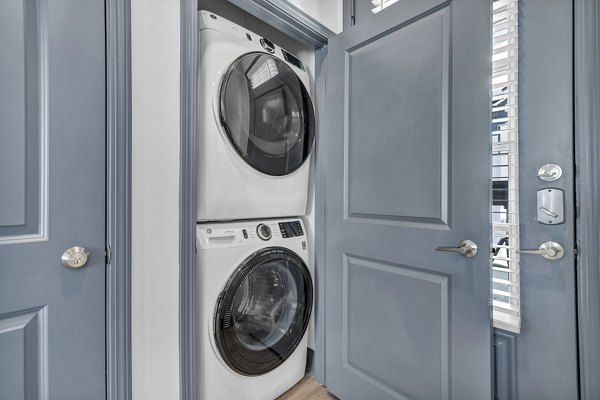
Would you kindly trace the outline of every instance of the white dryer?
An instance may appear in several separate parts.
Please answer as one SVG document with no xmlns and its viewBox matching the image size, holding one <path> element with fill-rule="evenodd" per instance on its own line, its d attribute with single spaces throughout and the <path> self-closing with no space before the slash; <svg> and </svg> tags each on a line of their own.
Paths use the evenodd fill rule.
<svg viewBox="0 0 600 400">
<path fill-rule="evenodd" d="M 313 283 L 308 267 L 308 249 L 303 223 L 299 218 L 278 220 L 201 224 L 197 225 L 197 282 L 198 384 L 200 400 L 273 400 L 302 379 L 306 368 L 307 338 L 306 330 L 310 319 L 313 301 Z"/>
<path fill-rule="evenodd" d="M 198 198 L 197 221 L 234 220 L 305 215 L 308 189 L 310 155 L 313 147 L 315 132 L 314 110 L 309 92 L 309 79 L 303 63 L 293 55 L 269 41 L 221 17 L 206 11 L 200 11 L 199 15 L 198 136 Z"/>
</svg>

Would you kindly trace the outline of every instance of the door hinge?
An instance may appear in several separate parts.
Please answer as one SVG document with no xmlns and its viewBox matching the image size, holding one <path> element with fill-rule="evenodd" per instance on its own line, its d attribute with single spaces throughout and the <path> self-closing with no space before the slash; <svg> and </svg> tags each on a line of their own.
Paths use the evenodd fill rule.
<svg viewBox="0 0 600 400">
<path fill-rule="evenodd" d="M 105 247 L 105 264 L 108 265 L 110 264 L 112 258 L 112 254 L 110 246 L 107 244 Z"/>
<path fill-rule="evenodd" d="M 580 245 L 579 241 L 576 241 L 574 245 L 574 257 L 575 259 L 579 259 L 579 258 L 580 250 L 579 252 Z"/>
<path fill-rule="evenodd" d="M 350 25 L 353 26 L 355 25 L 355 0 L 351 0 L 350 9 L 351 7 L 350 20 Z"/>
</svg>

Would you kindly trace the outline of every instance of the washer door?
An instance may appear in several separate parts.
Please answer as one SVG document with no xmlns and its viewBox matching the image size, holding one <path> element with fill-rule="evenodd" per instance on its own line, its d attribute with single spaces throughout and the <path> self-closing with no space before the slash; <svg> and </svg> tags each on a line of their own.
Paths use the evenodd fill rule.
<svg viewBox="0 0 600 400">
<path fill-rule="evenodd" d="M 313 106 L 307 91 L 302 82 L 293 70 L 282 60 L 265 53 L 248 53 L 237 59 L 230 67 L 224 77 L 220 92 L 220 118 L 230 140 L 241 157 L 254 168 L 268 175 L 280 176 L 291 173 L 300 167 L 309 156 L 314 140 L 314 115 Z"/>
<path fill-rule="evenodd" d="M 220 354 L 229 367 L 243 375 L 251 376 L 264 374 L 278 367 L 292 354 L 302 339 L 308 324 L 312 306 L 313 294 L 312 280 L 306 266 L 298 255 L 287 249 L 275 247 L 262 250 L 252 255 L 237 269 L 228 282 L 217 303 L 215 318 L 215 338 Z"/>
</svg>

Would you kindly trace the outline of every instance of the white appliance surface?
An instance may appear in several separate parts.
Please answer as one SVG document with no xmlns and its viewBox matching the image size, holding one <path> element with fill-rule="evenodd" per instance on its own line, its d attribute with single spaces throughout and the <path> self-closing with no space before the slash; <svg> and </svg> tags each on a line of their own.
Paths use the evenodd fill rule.
<svg viewBox="0 0 600 400">
<path fill-rule="evenodd" d="M 305 332 L 300 342 L 290 357 L 275 369 L 262 375 L 254 376 L 245 376 L 238 373 L 228 366 L 219 351 L 215 336 L 215 318 L 218 299 L 235 271 L 253 254 L 266 248 L 278 247 L 293 251 L 308 267 L 309 261 L 308 243 L 302 220 L 298 218 L 291 219 L 263 220 L 198 224 L 196 241 L 197 255 L 197 324 L 198 344 L 198 387 L 200 400 L 274 400 L 302 379 L 305 372 L 307 349 L 307 332 Z M 287 222 L 300 224 L 302 236 L 283 237 L 279 224 Z M 257 226 L 264 224 L 270 228 L 272 236 L 270 240 L 262 240 L 257 233 Z"/>
<path fill-rule="evenodd" d="M 287 175 L 276 176 L 263 173 L 249 165 L 237 152 L 220 120 L 220 91 L 223 78 L 231 65 L 242 55 L 253 52 L 268 54 L 260 43 L 261 37 L 223 18 L 206 11 L 200 11 L 199 15 L 198 136 L 198 198 L 197 221 L 219 221 L 296 216 L 305 215 L 308 191 L 310 155 L 299 168 Z M 297 74 L 308 94 L 310 90 L 309 78 L 307 72 L 286 61 L 282 49 L 275 45 L 273 55 L 285 63 Z"/>
</svg>

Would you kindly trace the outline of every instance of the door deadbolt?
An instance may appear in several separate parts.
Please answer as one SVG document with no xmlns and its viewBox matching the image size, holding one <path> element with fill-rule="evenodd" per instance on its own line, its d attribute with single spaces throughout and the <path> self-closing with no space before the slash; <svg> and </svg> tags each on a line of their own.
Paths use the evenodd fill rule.
<svg viewBox="0 0 600 400">
<path fill-rule="evenodd" d="M 85 266 L 90 258 L 90 252 L 83 247 L 78 246 L 74 246 L 66 250 L 61 257 L 61 261 L 64 266 L 69 269 L 79 269 Z"/>
<path fill-rule="evenodd" d="M 562 175 L 562 171 L 561 167 L 555 164 L 549 164 L 544 165 L 539 168 L 537 176 L 540 179 L 547 182 L 552 182 L 558 180 Z"/>
</svg>

